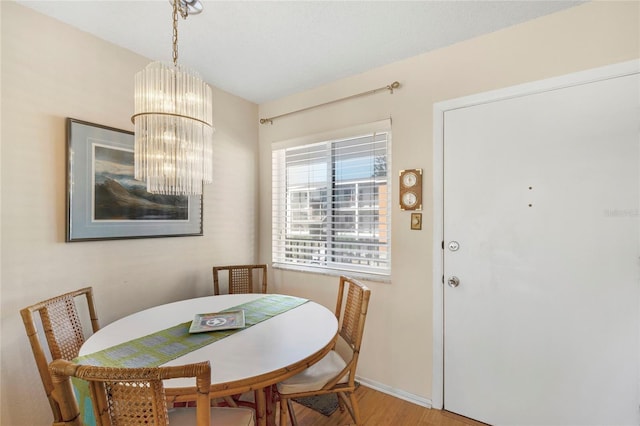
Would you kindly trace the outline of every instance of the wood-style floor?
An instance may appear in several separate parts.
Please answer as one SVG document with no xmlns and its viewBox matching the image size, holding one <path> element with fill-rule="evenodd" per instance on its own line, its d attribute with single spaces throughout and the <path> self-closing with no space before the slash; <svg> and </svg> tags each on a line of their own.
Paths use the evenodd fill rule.
<svg viewBox="0 0 640 426">
<path fill-rule="evenodd" d="M 361 385 L 356 392 L 363 422 L 366 426 L 427 426 L 478 426 L 483 424 L 445 411 L 425 408 Z M 328 417 L 294 402 L 294 407 L 299 426 L 344 426 L 354 423 L 346 410 L 343 414 L 338 410 Z"/>
</svg>

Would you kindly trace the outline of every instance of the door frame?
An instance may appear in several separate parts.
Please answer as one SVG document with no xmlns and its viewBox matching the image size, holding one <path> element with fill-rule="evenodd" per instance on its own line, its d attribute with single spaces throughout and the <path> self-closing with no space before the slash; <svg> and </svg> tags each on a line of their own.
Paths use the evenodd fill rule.
<svg viewBox="0 0 640 426">
<path fill-rule="evenodd" d="M 432 278 L 433 288 L 433 355 L 432 378 L 432 407 L 436 409 L 444 409 L 444 260 L 444 133 L 444 115 L 447 111 L 489 103 L 549 91 L 561 89 L 603 80 L 636 74 L 640 72 L 640 59 L 624 62 L 519 85 L 435 103 L 433 107 L 433 256 L 433 274 Z"/>
</svg>

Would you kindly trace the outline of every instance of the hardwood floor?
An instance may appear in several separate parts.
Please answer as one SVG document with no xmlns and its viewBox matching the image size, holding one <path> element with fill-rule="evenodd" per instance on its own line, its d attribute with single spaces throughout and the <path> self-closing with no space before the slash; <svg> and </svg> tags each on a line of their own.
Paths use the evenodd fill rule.
<svg viewBox="0 0 640 426">
<path fill-rule="evenodd" d="M 372 389 L 365 386 L 361 386 L 356 392 L 363 422 L 367 426 L 477 426 L 484 424 L 445 411 L 425 408 Z M 338 410 L 328 417 L 294 402 L 294 406 L 299 426 L 343 426 L 353 424 L 352 420 L 347 411 L 342 413 Z"/>
</svg>

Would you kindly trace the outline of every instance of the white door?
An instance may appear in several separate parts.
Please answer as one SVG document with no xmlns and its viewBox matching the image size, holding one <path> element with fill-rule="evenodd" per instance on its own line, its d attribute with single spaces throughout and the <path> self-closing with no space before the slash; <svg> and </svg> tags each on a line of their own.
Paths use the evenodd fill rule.
<svg viewBox="0 0 640 426">
<path fill-rule="evenodd" d="M 639 182 L 640 79 L 634 74 L 447 111 L 444 115 L 444 409 L 485 422 L 502 425 L 640 425 L 639 364 L 640 317 Z M 447 284 L 455 276 L 460 281 L 456 288 Z"/>
</svg>

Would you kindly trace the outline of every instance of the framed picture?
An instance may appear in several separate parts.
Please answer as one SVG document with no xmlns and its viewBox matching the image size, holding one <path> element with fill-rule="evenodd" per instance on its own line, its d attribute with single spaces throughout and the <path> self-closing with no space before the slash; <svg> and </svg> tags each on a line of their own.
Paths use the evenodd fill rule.
<svg viewBox="0 0 640 426">
<path fill-rule="evenodd" d="M 130 132 L 68 118 L 67 123 L 67 242 L 118 239 L 186 236 L 202 236 L 202 196 L 180 196 L 152 194 L 146 191 L 146 183 L 134 179 L 134 134 Z"/>
</svg>

